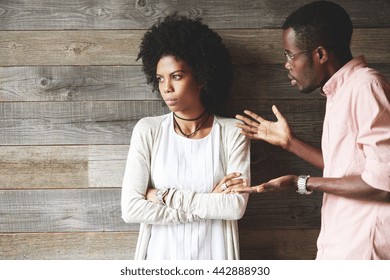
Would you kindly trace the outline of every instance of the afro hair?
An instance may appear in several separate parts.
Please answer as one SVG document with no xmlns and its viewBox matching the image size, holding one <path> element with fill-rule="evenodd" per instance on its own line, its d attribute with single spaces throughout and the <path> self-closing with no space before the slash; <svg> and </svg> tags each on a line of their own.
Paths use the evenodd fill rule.
<svg viewBox="0 0 390 280">
<path fill-rule="evenodd" d="M 141 42 L 137 60 L 142 59 L 143 66 L 143 70 L 146 76 L 147 83 L 152 85 L 154 90 L 158 92 L 158 81 L 156 77 L 156 70 L 158 61 L 163 57 L 169 55 L 173 56 L 177 59 L 183 61 L 190 67 L 194 74 L 196 81 L 203 86 L 201 94 L 201 99 L 202 103 L 209 112 L 215 113 L 221 109 L 221 105 L 228 99 L 233 80 L 233 68 L 228 50 L 224 45 L 220 36 L 203 23 L 201 18 L 192 18 L 180 16 L 175 13 L 165 17 L 162 21 L 155 24 L 146 32 Z"/>
</svg>

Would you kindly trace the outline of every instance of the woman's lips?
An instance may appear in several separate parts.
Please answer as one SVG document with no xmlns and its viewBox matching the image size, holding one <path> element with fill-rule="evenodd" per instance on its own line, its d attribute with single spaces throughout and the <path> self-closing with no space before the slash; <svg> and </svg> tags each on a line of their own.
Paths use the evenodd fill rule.
<svg viewBox="0 0 390 280">
<path fill-rule="evenodd" d="M 165 101 L 168 106 L 172 106 L 176 104 L 178 100 L 176 99 L 166 99 Z"/>
</svg>

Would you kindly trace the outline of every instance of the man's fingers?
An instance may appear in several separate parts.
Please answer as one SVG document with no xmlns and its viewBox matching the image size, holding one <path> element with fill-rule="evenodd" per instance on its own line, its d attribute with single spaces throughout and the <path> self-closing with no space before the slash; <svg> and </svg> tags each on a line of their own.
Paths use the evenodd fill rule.
<svg viewBox="0 0 390 280">
<path fill-rule="evenodd" d="M 237 127 L 242 129 L 247 132 L 254 133 L 254 134 L 258 132 L 258 127 L 251 126 L 240 123 L 237 123 L 236 126 Z"/>
<path fill-rule="evenodd" d="M 253 120 L 247 117 L 240 115 L 236 115 L 236 118 L 240 120 L 246 124 L 254 127 L 258 127 L 259 126 L 259 122 Z"/>
<path fill-rule="evenodd" d="M 258 193 L 265 192 L 265 183 L 262 184 L 254 187 L 256 187 L 256 192 Z"/>
<path fill-rule="evenodd" d="M 282 120 L 286 119 L 284 117 L 280 112 L 276 106 L 277 105 L 273 105 L 272 108 L 272 110 L 278 121 L 284 119 Z"/>
<path fill-rule="evenodd" d="M 245 136 L 249 138 L 250 139 L 257 140 L 261 140 L 260 134 L 259 136 L 257 133 L 254 133 L 243 130 L 241 130 L 240 133 Z"/>
<path fill-rule="evenodd" d="M 253 112 L 249 110 L 244 110 L 245 115 L 246 114 L 257 121 L 257 122 L 261 123 L 262 122 L 266 120 L 264 119 L 260 116 Z"/>
</svg>

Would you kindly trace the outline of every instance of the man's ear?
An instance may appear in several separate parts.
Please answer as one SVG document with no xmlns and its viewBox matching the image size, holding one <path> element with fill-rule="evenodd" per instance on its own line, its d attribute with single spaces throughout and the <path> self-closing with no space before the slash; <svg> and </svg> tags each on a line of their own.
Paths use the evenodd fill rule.
<svg viewBox="0 0 390 280">
<path fill-rule="evenodd" d="M 325 63 L 329 58 L 329 54 L 327 50 L 322 46 L 320 46 L 315 49 L 318 60 L 321 63 Z"/>
</svg>

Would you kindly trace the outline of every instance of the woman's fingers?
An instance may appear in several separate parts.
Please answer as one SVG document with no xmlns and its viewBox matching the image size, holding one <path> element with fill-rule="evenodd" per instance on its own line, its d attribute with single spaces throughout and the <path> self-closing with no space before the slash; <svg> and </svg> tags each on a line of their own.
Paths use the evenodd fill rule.
<svg viewBox="0 0 390 280">
<path fill-rule="evenodd" d="M 228 190 L 229 185 L 229 181 L 242 175 L 238 172 L 234 172 L 224 176 L 222 180 L 216 185 L 213 192 L 226 192 L 226 190 Z"/>
<path fill-rule="evenodd" d="M 226 181 L 227 187 L 227 189 L 223 192 L 227 193 L 236 192 L 236 190 L 238 190 L 243 189 L 248 187 L 248 180 L 244 178 L 240 178 L 238 179 L 232 179 L 227 182 Z"/>
</svg>

